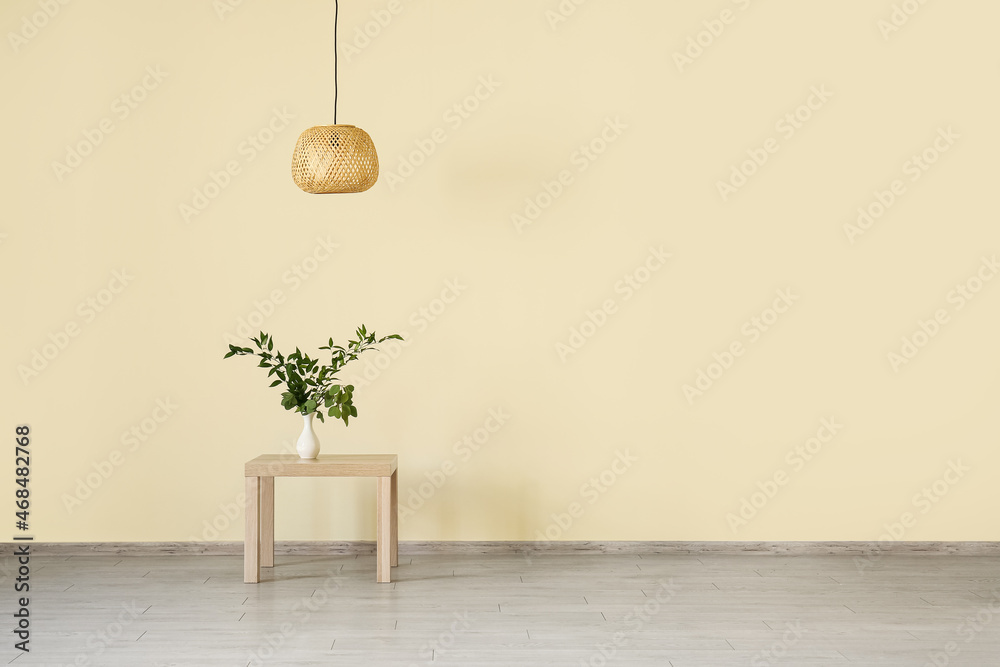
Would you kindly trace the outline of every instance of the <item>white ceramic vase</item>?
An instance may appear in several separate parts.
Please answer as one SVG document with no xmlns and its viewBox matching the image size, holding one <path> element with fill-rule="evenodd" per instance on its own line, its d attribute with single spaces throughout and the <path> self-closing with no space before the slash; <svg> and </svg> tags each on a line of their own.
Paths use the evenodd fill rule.
<svg viewBox="0 0 1000 667">
<path fill-rule="evenodd" d="M 317 436 L 313 428 L 313 420 L 316 413 L 311 413 L 307 415 L 303 415 L 303 429 L 297 441 L 296 450 L 302 459 L 316 459 L 320 451 L 320 444 Z"/>
</svg>

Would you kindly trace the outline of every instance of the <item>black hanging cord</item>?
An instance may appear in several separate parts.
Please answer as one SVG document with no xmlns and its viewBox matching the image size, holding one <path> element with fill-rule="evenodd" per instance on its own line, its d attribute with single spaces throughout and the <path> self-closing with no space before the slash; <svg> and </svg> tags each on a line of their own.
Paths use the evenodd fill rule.
<svg viewBox="0 0 1000 667">
<path fill-rule="evenodd" d="M 339 51 L 337 35 L 338 31 L 339 13 L 339 0 L 335 0 L 335 84 L 334 118 L 334 124 L 337 125 L 337 107 L 339 92 L 338 72 L 339 58 Z"/>
</svg>

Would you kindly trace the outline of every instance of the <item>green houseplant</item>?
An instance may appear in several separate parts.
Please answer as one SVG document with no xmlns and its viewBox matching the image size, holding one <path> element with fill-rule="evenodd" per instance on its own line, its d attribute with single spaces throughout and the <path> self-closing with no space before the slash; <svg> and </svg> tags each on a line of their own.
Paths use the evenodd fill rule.
<svg viewBox="0 0 1000 667">
<path fill-rule="evenodd" d="M 350 418 L 358 415 L 353 399 L 355 388 L 351 385 L 341 385 L 336 375 L 348 363 L 355 360 L 366 351 L 376 349 L 376 345 L 390 339 L 403 340 L 398 334 L 377 338 L 374 332 L 368 332 L 363 324 L 356 331 L 357 338 L 349 341 L 347 347 L 335 345 L 332 338 L 320 350 L 329 350 L 331 362 L 324 364 L 297 349 L 288 355 L 275 350 L 274 337 L 264 332 L 251 339 L 256 349 L 232 345 L 224 358 L 236 356 L 256 356 L 260 358 L 258 366 L 268 369 L 268 377 L 276 377 L 270 387 L 284 386 L 281 403 L 284 408 L 304 415 L 304 428 L 297 444 L 297 450 L 302 458 L 311 459 L 318 455 L 319 444 L 312 427 L 312 418 L 317 415 L 322 422 L 328 416 L 342 420 L 348 426 Z"/>
</svg>

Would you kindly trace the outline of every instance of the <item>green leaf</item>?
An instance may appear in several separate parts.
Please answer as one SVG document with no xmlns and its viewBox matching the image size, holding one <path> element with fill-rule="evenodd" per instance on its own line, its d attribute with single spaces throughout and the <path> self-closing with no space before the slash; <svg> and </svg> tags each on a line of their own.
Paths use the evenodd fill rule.
<svg viewBox="0 0 1000 667">
<path fill-rule="evenodd" d="M 317 402 L 311 399 L 306 402 L 305 406 L 306 412 L 310 413 L 315 411 L 317 407 Z"/>
<path fill-rule="evenodd" d="M 337 406 L 332 406 L 328 412 L 329 416 L 339 419 L 342 417 L 341 409 Z"/>
<path fill-rule="evenodd" d="M 280 380 L 275 380 L 275 381 L 271 383 L 270 387 L 273 387 L 271 388 L 278 386 L 282 384 L 282 381 Z"/>
</svg>

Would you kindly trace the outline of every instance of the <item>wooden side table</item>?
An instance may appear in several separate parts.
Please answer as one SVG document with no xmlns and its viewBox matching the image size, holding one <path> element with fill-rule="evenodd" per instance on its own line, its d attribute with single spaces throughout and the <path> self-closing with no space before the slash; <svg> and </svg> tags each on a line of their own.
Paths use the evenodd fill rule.
<svg viewBox="0 0 1000 667">
<path fill-rule="evenodd" d="M 294 455 L 263 455 L 245 463 L 246 505 L 244 559 L 244 583 L 260 583 L 260 567 L 274 567 L 274 477 L 377 477 L 377 583 L 390 583 L 392 566 L 398 566 L 398 528 L 397 455 L 321 455 L 315 460 L 302 459 Z"/>
</svg>

